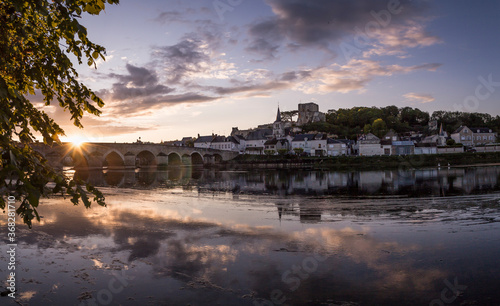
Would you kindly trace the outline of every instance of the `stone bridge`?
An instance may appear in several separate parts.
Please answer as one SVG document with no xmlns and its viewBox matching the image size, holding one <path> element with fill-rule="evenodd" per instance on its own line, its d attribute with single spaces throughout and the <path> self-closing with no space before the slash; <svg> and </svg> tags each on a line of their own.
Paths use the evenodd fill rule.
<svg viewBox="0 0 500 306">
<path fill-rule="evenodd" d="M 71 143 L 66 143 L 51 146 L 36 143 L 32 146 L 34 150 L 43 155 L 53 167 L 60 168 L 65 166 L 77 168 L 106 168 L 115 169 L 149 167 L 165 166 L 200 165 L 205 165 L 214 164 L 235 158 L 239 153 L 236 152 L 208 149 L 186 147 L 170 146 L 162 144 L 132 143 L 86 143 L 76 146 Z"/>
</svg>

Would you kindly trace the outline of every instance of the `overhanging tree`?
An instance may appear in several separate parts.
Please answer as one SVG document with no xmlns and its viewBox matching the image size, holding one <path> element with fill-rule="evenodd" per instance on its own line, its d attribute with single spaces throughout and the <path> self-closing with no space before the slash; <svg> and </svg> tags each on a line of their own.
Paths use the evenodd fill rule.
<svg viewBox="0 0 500 306">
<path fill-rule="evenodd" d="M 29 146 L 35 140 L 34 131 L 42 135 L 44 143 L 51 145 L 65 133 L 60 126 L 44 112 L 33 105 L 28 98 L 30 95 L 41 94 L 46 105 L 57 104 L 69 112 L 73 123 L 82 129 L 81 119 L 85 113 L 99 115 L 103 102 L 94 92 L 78 81 L 78 75 L 68 55 L 73 55 L 80 65 L 85 61 L 89 66 L 95 66 L 95 61 L 99 58 L 104 59 L 105 48 L 88 40 L 86 28 L 77 21 L 84 14 L 97 15 L 105 9 L 105 3 L 117 4 L 119 0 L 36 0 L 32 1 L 2 0 L 0 6 L 0 152 L 2 157 L 0 168 L 0 208 L 5 209 L 5 194 L 14 195 L 21 203 L 17 211 L 26 224 L 31 227 L 33 218 L 39 219 L 37 209 L 40 197 L 49 193 L 62 192 L 68 194 L 75 205 L 81 201 L 88 208 L 93 201 L 100 205 L 105 205 L 103 195 L 92 186 L 75 179 L 67 179 L 60 173 L 51 168 L 43 158 Z M 49 189 L 46 184 L 52 180 L 56 185 Z"/>
</svg>

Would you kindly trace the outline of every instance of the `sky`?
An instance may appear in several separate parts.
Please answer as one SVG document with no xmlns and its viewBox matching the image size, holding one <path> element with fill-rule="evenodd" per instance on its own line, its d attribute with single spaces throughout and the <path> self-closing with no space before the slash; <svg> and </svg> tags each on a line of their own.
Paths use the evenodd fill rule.
<svg viewBox="0 0 500 306">
<path fill-rule="evenodd" d="M 80 22 L 87 28 L 89 39 L 107 48 L 106 61 L 99 61 L 96 69 L 84 65 L 77 68 L 82 82 L 97 92 L 106 104 L 100 117 L 88 115 L 83 119 L 83 131 L 70 125 L 69 116 L 53 105 L 44 109 L 66 130 L 67 140 L 78 138 L 94 142 L 135 142 L 140 136 L 143 141 L 157 142 L 211 134 L 228 135 L 233 127 L 244 129 L 275 121 L 277 106 L 283 111 L 296 110 L 299 103 L 316 102 L 322 111 L 359 106 L 383 106 L 414 107 L 430 113 L 437 110 L 479 112 L 500 115 L 500 1 L 445 0 L 440 1 L 424 0 L 197 0 L 184 1 L 121 0 L 119 5 L 106 5 L 106 11 L 97 16 L 85 16 Z"/>
</svg>

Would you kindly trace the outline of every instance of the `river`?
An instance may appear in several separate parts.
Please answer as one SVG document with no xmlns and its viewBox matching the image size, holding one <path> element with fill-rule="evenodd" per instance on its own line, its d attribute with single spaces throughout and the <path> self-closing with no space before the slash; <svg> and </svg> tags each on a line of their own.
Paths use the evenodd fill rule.
<svg viewBox="0 0 500 306">
<path fill-rule="evenodd" d="M 24 305 L 383 305 L 500 305 L 500 167 L 481 167 L 380 171 L 223 171 L 189 168 L 180 168 L 163 171 L 144 169 L 136 171 L 66 171 L 100 187 L 106 197 L 107 207 L 94 206 L 90 209 L 74 205 L 57 195 L 41 201 L 39 209 L 41 220 L 30 229 L 17 223 L 17 301 Z M 1 296 L 2 305 L 17 305 L 11 298 Z M 1 232 L 6 237 L 6 217 L 4 213 Z M 8 274 L 6 263 L 0 267 L 3 276 Z M 6 252 L 2 252 L 0 257 L 3 263 L 8 261 Z"/>
</svg>

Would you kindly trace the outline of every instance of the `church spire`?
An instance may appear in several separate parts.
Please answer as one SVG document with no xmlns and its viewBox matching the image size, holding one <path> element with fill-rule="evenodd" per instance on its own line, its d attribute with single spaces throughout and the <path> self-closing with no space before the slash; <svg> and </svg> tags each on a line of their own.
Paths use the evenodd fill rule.
<svg viewBox="0 0 500 306">
<path fill-rule="evenodd" d="M 276 121 L 274 122 L 281 122 L 281 115 L 280 110 L 278 105 L 278 107 Z"/>
</svg>

